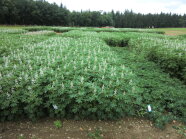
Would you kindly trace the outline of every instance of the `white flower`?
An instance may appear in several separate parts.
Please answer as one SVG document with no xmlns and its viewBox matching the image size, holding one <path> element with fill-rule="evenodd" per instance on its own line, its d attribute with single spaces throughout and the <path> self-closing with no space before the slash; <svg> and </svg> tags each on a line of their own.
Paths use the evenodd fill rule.
<svg viewBox="0 0 186 139">
<path fill-rule="evenodd" d="M 148 112 L 152 112 L 152 109 L 150 105 L 146 106 L 148 107 Z"/>
<path fill-rule="evenodd" d="M 83 83 L 84 81 L 84 77 L 81 77 L 80 82 Z"/>
<path fill-rule="evenodd" d="M 114 93 L 115 96 L 117 94 L 117 90 L 115 90 Z"/>
<path fill-rule="evenodd" d="M 58 108 L 58 106 L 57 105 L 53 105 L 53 107 L 56 111 Z"/>
<path fill-rule="evenodd" d="M 73 88 L 74 87 L 73 82 L 71 80 L 70 87 Z"/>
<path fill-rule="evenodd" d="M 105 87 L 105 86 L 103 84 L 102 89 L 103 91 Z"/>
</svg>

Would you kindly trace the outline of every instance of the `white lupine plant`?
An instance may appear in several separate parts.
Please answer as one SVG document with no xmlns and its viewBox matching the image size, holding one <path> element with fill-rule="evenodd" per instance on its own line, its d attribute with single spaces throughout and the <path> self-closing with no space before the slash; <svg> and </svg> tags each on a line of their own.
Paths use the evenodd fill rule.
<svg viewBox="0 0 186 139">
<path fill-rule="evenodd" d="M 185 41 L 183 37 L 167 37 L 157 34 L 153 34 L 154 30 L 132 29 L 121 29 L 115 28 L 111 29 L 93 28 L 74 28 L 68 27 L 64 28 L 58 27 L 32 27 L 25 29 L 29 31 L 38 30 L 50 30 L 27 33 L 23 30 L 0 30 L 0 120 L 9 120 L 21 117 L 27 117 L 33 120 L 37 118 L 45 116 L 66 118 L 83 119 L 115 119 L 126 116 L 140 116 L 147 117 L 159 124 L 167 122 L 174 116 L 182 118 L 186 116 L 185 109 L 185 87 L 160 71 L 157 65 L 145 59 L 152 55 L 152 60 L 163 65 L 168 65 L 168 69 L 173 66 L 170 73 L 174 73 L 176 69 L 180 70 L 179 77 L 185 76 L 184 64 L 186 63 L 185 46 Z M 147 105 L 151 105 L 153 111 L 147 112 Z M 67 32 L 65 33 L 57 34 L 52 31 Z M 171 65 L 167 64 L 170 60 Z M 109 34 L 107 31 L 113 31 Z"/>
<path fill-rule="evenodd" d="M 10 80 L 8 90 L 9 98 L 17 94 L 23 95 L 24 99 L 26 113 L 30 113 L 30 117 L 34 116 L 35 111 L 40 106 L 43 110 L 45 106 L 51 115 L 58 114 L 62 116 L 66 110 L 64 109 L 68 107 L 69 114 L 74 112 L 86 110 L 88 113 L 81 116 L 85 116 L 93 110 L 91 108 L 80 108 L 90 105 L 93 107 L 97 107 L 96 103 L 108 103 L 108 107 L 113 98 L 117 98 L 118 102 L 125 103 L 123 92 L 130 94 L 135 93 L 133 88 L 137 88 L 135 90 L 138 90 L 134 81 L 131 79 L 136 78 L 127 67 L 118 63 L 118 58 L 110 48 L 102 39 L 95 37 L 98 33 L 90 32 L 79 32 L 79 38 L 67 37 L 54 37 L 40 43 L 23 45 L 22 49 L 18 49 L 12 50 L 8 56 L 4 56 L 2 60 L 1 70 L 2 72 L 0 77 L 3 83 Z M 98 108 L 97 112 L 101 111 L 107 106 L 103 106 Z M 103 110 L 103 119 L 109 111 Z M 79 31 L 72 31 L 72 34 L 77 32 Z M 124 77 L 130 75 L 129 79 Z M 30 107 L 35 107 L 36 109 L 30 109 Z M 117 113 L 110 113 L 113 115 L 117 115 Z M 113 106 L 111 109 L 116 110 Z M 58 106 L 57 110 L 54 106 Z"/>
</svg>

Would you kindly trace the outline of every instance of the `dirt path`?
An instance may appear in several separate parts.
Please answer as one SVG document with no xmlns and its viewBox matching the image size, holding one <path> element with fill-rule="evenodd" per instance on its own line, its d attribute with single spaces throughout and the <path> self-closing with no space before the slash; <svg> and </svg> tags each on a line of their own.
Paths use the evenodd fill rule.
<svg viewBox="0 0 186 139">
<path fill-rule="evenodd" d="M 104 139 L 184 139 L 184 136 L 180 135 L 172 126 L 174 125 L 178 126 L 179 124 L 178 122 L 172 123 L 166 126 L 167 127 L 163 130 L 155 128 L 150 121 L 146 120 L 132 118 L 129 118 L 118 121 L 108 121 L 110 122 L 102 121 L 80 121 L 66 120 L 62 121 L 63 125 L 62 127 L 58 129 L 54 126 L 54 121 L 56 120 L 48 119 L 38 121 L 35 123 L 28 121 L 14 122 L 10 122 L 0 123 L 0 139 L 84 139 L 91 138 L 98 133 L 99 137 L 101 137 Z M 92 137 L 88 136 L 92 134 Z M 98 138 L 93 138 L 96 139 L 100 139 Z"/>
</svg>

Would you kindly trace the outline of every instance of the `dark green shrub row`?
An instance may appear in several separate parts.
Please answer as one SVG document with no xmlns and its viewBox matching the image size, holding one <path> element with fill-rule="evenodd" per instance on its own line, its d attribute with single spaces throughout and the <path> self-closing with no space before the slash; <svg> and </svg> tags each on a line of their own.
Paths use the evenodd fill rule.
<svg viewBox="0 0 186 139">
<path fill-rule="evenodd" d="M 165 124 L 173 120 L 180 120 L 185 123 L 186 123 L 186 95 L 185 90 L 186 92 L 186 86 L 182 84 L 179 80 L 170 78 L 167 74 L 162 72 L 160 68 L 154 63 L 148 60 L 137 52 L 129 50 L 129 48 L 128 47 L 124 48 L 118 47 L 112 47 L 112 50 L 116 51 L 118 56 L 119 57 L 123 59 L 124 64 L 132 70 L 135 74 L 137 76 L 136 79 L 138 82 L 138 87 L 144 91 L 139 92 L 137 97 L 140 101 L 141 99 L 139 110 L 139 115 L 143 116 L 153 121 L 157 127 L 163 128 Z M 148 104 L 150 104 L 152 108 L 152 112 L 149 112 L 143 110 L 146 109 Z"/>
<path fill-rule="evenodd" d="M 177 55 L 166 55 L 162 52 L 164 51 L 152 50 L 150 50 L 147 56 L 148 59 L 156 63 L 166 72 L 170 74 L 170 76 L 177 78 L 184 82 L 186 85 L 186 56 L 184 57 L 180 57 Z M 184 55 L 184 52 L 183 53 Z"/>
<path fill-rule="evenodd" d="M 52 27 L 42 26 L 34 26 L 36 27 L 32 26 L 30 27 L 26 27 L 22 28 L 24 29 L 31 32 L 34 31 L 39 31 L 46 30 L 50 30 L 51 28 Z"/>
<path fill-rule="evenodd" d="M 117 32 L 125 33 L 128 32 L 133 32 L 148 33 L 163 34 L 165 33 L 163 31 L 159 31 L 147 29 L 133 29 L 117 28 L 98 28 L 84 27 L 80 28 L 76 27 L 57 27 L 41 26 L 31 26 L 33 27 L 28 27 L 22 28 L 29 31 L 36 31 L 49 30 L 53 30 L 53 31 L 61 33 L 66 32 L 73 30 L 91 31 L 94 31 L 99 33 L 100 32 L 109 32 L 111 33 L 114 32 L 112 33 Z"/>
<path fill-rule="evenodd" d="M 27 86 L 31 83 L 26 81 L 19 83 L 19 86 L 11 96 L 6 93 L 1 93 L 0 98 L 0 112 L 1 110 L 0 117 L 1 121 L 8 120 L 13 120 L 23 118 L 28 118 L 32 120 L 39 118 L 48 116 L 52 117 L 76 119 L 92 119 L 96 120 L 101 119 L 101 120 L 116 119 L 126 116 L 133 116 L 137 115 L 137 113 L 139 106 L 139 102 L 135 102 L 136 98 L 135 94 L 130 94 L 123 95 L 123 92 L 118 92 L 118 96 L 114 94 L 112 89 L 108 90 L 105 94 L 101 93 L 101 87 L 98 87 L 98 93 L 93 94 L 93 90 L 89 84 L 85 84 L 80 88 L 81 85 L 77 84 L 73 89 L 68 86 L 67 85 L 65 90 L 61 91 L 61 87 L 62 86 L 58 85 L 53 88 L 50 87 L 53 81 L 51 79 L 55 76 L 51 74 L 47 74 L 42 79 L 41 77 L 33 88 L 32 87 L 33 91 L 30 95 L 30 91 L 24 88 L 24 86 Z M 3 92 L 5 92 L 5 88 L 7 83 L 2 84 Z M 63 79 L 54 79 L 58 81 Z M 55 105 L 57 108 L 55 109 Z"/>
<path fill-rule="evenodd" d="M 125 39 L 120 40 L 118 39 L 119 40 L 115 39 L 109 38 L 111 39 L 107 39 L 104 41 L 108 44 L 106 45 L 117 47 L 127 47 L 128 45 L 129 40 L 125 40 Z"/>
<path fill-rule="evenodd" d="M 131 39 L 130 42 L 131 47 L 135 48 L 139 53 L 141 53 L 146 56 L 149 60 L 154 62 L 158 64 L 165 72 L 169 73 L 171 77 L 174 77 L 179 79 L 182 81 L 186 84 L 186 53 L 185 39 L 179 40 L 180 38 L 179 36 L 178 39 L 172 39 L 168 37 L 161 38 L 157 35 L 152 36 L 152 38 L 150 37 L 147 38 L 142 36 L 141 37 L 139 33 L 140 39 Z M 178 49 L 177 47 L 178 45 Z"/>
</svg>

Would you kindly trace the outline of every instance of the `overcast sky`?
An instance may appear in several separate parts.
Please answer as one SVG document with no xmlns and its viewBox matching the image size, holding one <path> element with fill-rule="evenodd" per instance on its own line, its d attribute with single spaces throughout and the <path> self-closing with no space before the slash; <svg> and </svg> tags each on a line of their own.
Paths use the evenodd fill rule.
<svg viewBox="0 0 186 139">
<path fill-rule="evenodd" d="M 126 9 L 131 10 L 131 8 L 134 12 L 147 13 L 159 13 L 161 12 L 170 13 L 186 14 L 186 0 L 128 0 L 130 1 L 126 0 L 46 0 L 51 3 L 55 2 L 55 3 L 59 4 L 62 2 L 69 10 L 74 11 L 72 10 L 78 11 L 82 10 L 101 11 L 99 10 L 107 11 L 111 11 L 112 9 L 116 11 L 123 11 Z"/>
</svg>

